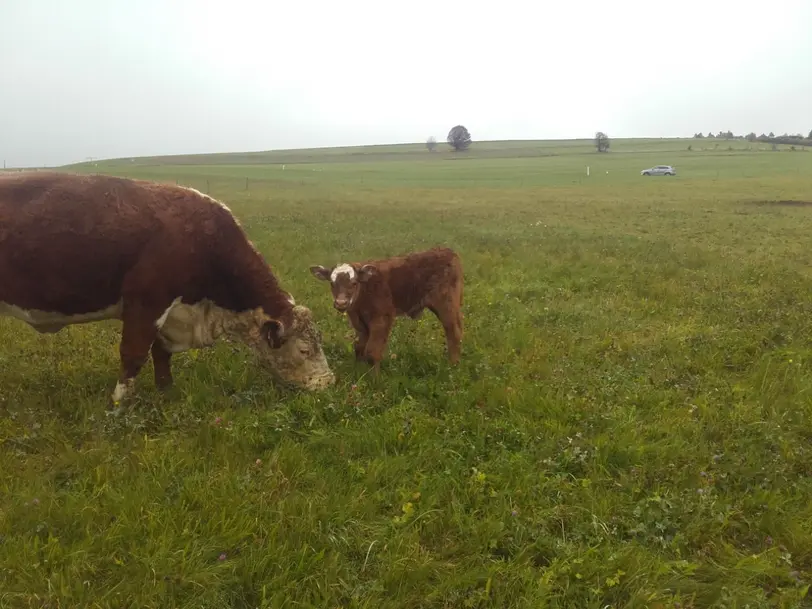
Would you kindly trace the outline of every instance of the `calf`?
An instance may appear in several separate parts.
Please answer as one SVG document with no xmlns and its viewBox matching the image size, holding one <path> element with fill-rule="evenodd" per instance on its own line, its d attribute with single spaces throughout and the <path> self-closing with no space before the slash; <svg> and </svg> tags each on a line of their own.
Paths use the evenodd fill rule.
<svg viewBox="0 0 812 609">
<path fill-rule="evenodd" d="M 446 248 L 434 248 L 429 250 L 385 259 L 340 264 L 330 269 L 320 266 L 311 266 L 310 271 L 316 278 L 330 282 L 335 307 L 339 312 L 347 314 L 357 336 L 354 345 L 356 358 L 368 361 L 377 373 L 395 318 L 403 315 L 417 320 L 426 307 L 433 312 L 442 323 L 445 333 L 449 358 L 452 364 L 458 364 L 463 333 L 462 305 L 463 289 L 463 272 L 460 258 L 453 250 Z"/>
<path fill-rule="evenodd" d="M 173 353 L 210 346 L 219 338 L 230 338 L 250 345 L 269 370 L 283 383 L 311 390 L 325 388 L 336 381 L 322 350 L 320 334 L 307 307 L 296 306 L 225 205 L 191 188 L 105 176 L 84 176 L 52 172 L 36 172 L 0 176 L 0 314 L 17 318 L 42 333 L 55 333 L 67 325 L 114 319 L 123 321 L 120 346 L 121 372 L 112 398 L 115 403 L 128 393 L 148 356 L 152 355 L 156 384 L 163 388 L 171 384 L 170 358 Z"/>
</svg>

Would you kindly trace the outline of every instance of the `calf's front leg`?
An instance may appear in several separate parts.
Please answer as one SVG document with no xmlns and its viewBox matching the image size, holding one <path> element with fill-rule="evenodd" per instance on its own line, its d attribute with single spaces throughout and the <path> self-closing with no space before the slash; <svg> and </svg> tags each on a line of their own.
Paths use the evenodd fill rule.
<svg viewBox="0 0 812 609">
<path fill-rule="evenodd" d="M 369 331 L 366 324 L 357 313 L 350 313 L 348 316 L 352 326 L 357 334 L 353 345 L 356 360 L 364 359 L 367 344 L 369 337 Z"/>
<path fill-rule="evenodd" d="M 394 319 L 390 316 L 384 316 L 374 319 L 369 325 L 369 337 L 366 344 L 365 355 L 366 359 L 373 366 L 373 370 L 376 375 L 380 372 L 380 362 L 383 356 L 393 324 Z"/>
</svg>

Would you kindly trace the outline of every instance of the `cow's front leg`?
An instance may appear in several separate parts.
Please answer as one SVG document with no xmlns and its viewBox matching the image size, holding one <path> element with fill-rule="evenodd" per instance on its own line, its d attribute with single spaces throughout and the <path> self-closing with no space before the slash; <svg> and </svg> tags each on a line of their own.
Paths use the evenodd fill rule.
<svg viewBox="0 0 812 609">
<path fill-rule="evenodd" d="M 161 390 L 169 389 L 173 382 L 171 370 L 171 353 L 164 347 L 159 338 L 156 338 L 153 343 L 151 349 L 156 387 Z"/>
<path fill-rule="evenodd" d="M 394 318 L 390 316 L 382 316 L 373 320 L 369 325 L 369 336 L 366 344 L 365 353 L 366 359 L 373 367 L 373 371 L 376 376 L 379 372 L 380 368 L 380 361 L 382 360 L 393 324 Z"/>
<path fill-rule="evenodd" d="M 157 334 L 155 323 L 162 310 L 136 303 L 125 301 L 122 316 L 123 323 L 120 347 L 121 370 L 117 384 L 111 397 L 114 404 L 118 405 L 133 390 L 135 379 L 146 361 Z"/>
</svg>

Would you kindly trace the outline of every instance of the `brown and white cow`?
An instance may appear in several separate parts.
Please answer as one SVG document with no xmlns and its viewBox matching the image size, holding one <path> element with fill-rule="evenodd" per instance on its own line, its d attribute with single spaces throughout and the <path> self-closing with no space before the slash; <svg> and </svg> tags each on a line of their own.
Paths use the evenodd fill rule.
<svg viewBox="0 0 812 609">
<path fill-rule="evenodd" d="M 463 319 L 461 310 L 463 293 L 463 275 L 460 257 L 449 248 L 434 248 L 429 250 L 391 258 L 339 264 L 330 269 L 320 266 L 311 266 L 310 271 L 316 278 L 330 282 L 335 307 L 339 312 L 347 314 L 357 336 L 354 344 L 356 358 L 365 360 L 372 364 L 377 373 L 395 319 L 398 315 L 418 319 L 426 308 L 432 311 L 442 323 L 445 332 L 449 359 L 453 365 L 459 361 L 463 331 Z"/>
<path fill-rule="evenodd" d="M 171 354 L 210 346 L 220 337 L 242 342 L 254 349 L 262 363 L 284 384 L 316 391 L 336 381 L 322 350 L 321 336 L 307 307 L 297 306 L 289 294 L 281 289 L 276 278 L 226 205 L 191 188 L 108 176 L 84 176 L 54 172 L 34 172 L 0 176 L 0 315 L 15 317 L 43 333 L 55 333 L 67 325 L 114 319 L 123 321 L 120 346 L 121 372 L 112 397 L 116 403 L 128 393 L 151 351 L 157 387 L 164 388 L 172 384 Z"/>
</svg>

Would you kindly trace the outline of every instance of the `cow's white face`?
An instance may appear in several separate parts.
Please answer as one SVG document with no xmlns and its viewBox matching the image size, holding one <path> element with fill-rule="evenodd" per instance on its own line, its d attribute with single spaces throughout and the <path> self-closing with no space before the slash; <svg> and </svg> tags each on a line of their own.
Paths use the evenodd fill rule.
<svg viewBox="0 0 812 609">
<path fill-rule="evenodd" d="M 334 384 L 336 379 L 327 361 L 322 348 L 322 335 L 313 320 L 311 311 L 306 307 L 297 304 L 293 309 L 293 327 L 283 329 L 284 334 L 281 340 L 275 337 L 276 327 L 271 323 L 264 324 L 259 340 L 253 340 L 251 345 L 257 352 L 263 365 L 268 369 L 284 384 L 313 391 L 324 389 Z"/>
<path fill-rule="evenodd" d="M 222 335 L 247 345 L 257 354 L 262 365 L 285 385 L 312 390 L 324 389 L 335 383 L 335 377 L 330 368 L 322 349 L 322 337 L 312 318 L 310 310 L 303 306 L 293 306 L 293 322 L 291 328 L 284 328 L 259 309 L 236 314 L 218 307 L 207 300 L 188 306 L 177 299 L 158 321 L 159 338 L 170 353 L 211 346 Z"/>
</svg>

